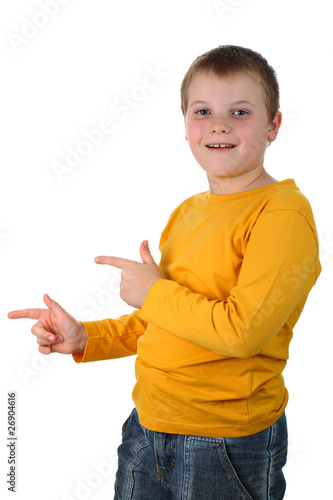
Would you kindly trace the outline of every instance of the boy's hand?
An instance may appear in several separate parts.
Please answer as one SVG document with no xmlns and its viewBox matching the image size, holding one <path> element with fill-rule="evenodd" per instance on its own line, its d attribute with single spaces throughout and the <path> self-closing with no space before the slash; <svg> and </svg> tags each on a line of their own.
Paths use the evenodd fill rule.
<svg viewBox="0 0 333 500">
<path fill-rule="evenodd" d="M 83 324 L 78 321 L 62 308 L 58 303 L 53 300 L 45 293 L 43 299 L 48 309 L 28 309 L 12 311 L 7 314 L 10 319 L 25 318 L 35 319 L 39 320 L 32 327 L 31 332 L 37 336 L 37 342 L 39 345 L 39 351 L 44 354 L 48 354 L 55 352 L 66 354 L 83 353 L 87 339 L 87 334 Z"/>
<path fill-rule="evenodd" d="M 122 269 L 120 288 L 120 297 L 129 305 L 136 308 L 141 308 L 146 297 L 152 285 L 159 279 L 164 278 L 163 273 L 155 262 L 150 252 L 147 241 L 142 241 L 140 248 L 140 255 L 142 259 L 142 263 L 126 259 L 115 257 L 101 256 L 95 258 L 95 262 L 99 264 L 107 264 Z"/>
</svg>

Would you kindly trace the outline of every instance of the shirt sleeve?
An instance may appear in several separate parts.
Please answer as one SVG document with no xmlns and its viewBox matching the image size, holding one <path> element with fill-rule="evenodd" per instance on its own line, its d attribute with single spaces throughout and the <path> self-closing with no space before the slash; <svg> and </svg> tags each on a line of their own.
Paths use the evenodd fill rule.
<svg viewBox="0 0 333 500">
<path fill-rule="evenodd" d="M 130 314 L 124 315 L 117 319 L 106 319 L 98 321 L 88 321 L 82 322 L 87 332 L 88 338 L 84 353 L 80 354 L 73 354 L 73 358 L 77 363 L 119 358 L 137 354 L 137 342 L 139 338 L 146 330 L 147 324 L 141 317 L 140 309 Z"/>
<path fill-rule="evenodd" d="M 318 258 L 318 245 L 316 235 L 309 221 L 297 210 L 285 209 L 266 212 L 259 216 L 251 232 L 236 285 L 231 290 L 226 300 L 208 298 L 174 281 L 162 279 L 155 282 L 149 292 L 141 309 L 143 319 L 175 335 L 226 356 L 245 358 L 253 356 L 261 351 L 281 329 L 297 305 L 304 301 L 320 272 L 320 264 Z M 224 266 L 223 260 L 212 265 Z"/>
</svg>

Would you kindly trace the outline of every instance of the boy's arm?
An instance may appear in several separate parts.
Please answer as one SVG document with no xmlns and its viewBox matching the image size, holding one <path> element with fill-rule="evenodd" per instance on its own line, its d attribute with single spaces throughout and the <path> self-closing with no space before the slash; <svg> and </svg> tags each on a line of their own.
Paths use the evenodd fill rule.
<svg viewBox="0 0 333 500">
<path fill-rule="evenodd" d="M 137 350 L 137 339 L 145 332 L 147 324 L 141 317 L 140 310 L 136 310 L 131 314 L 124 315 L 117 319 L 106 319 L 98 321 L 88 321 L 82 322 L 86 330 L 88 338 L 85 348 L 84 353 L 80 354 L 73 354 L 73 358 L 77 363 L 118 358 L 136 354 Z"/>
<path fill-rule="evenodd" d="M 229 297 L 225 300 L 213 299 L 203 296 L 171 280 L 159 279 L 152 286 L 141 308 L 141 318 L 175 335 L 227 356 L 247 358 L 259 353 L 283 327 L 296 306 L 302 307 L 311 288 L 314 284 L 320 272 L 317 238 L 310 224 L 302 214 L 294 210 L 274 210 L 261 215 L 253 228 L 243 261 L 238 280 L 237 285 L 231 289 Z M 223 262 L 211 264 L 223 266 Z"/>
</svg>

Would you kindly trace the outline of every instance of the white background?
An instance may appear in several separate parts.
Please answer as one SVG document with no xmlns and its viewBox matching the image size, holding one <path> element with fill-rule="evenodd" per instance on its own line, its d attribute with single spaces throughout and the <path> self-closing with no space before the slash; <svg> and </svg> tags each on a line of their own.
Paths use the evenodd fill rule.
<svg viewBox="0 0 333 500">
<path fill-rule="evenodd" d="M 113 484 L 122 424 L 133 407 L 131 394 L 134 383 L 134 358 L 76 365 L 71 356 L 54 355 L 46 357 L 38 353 L 30 319 L 8 320 L 7 311 L 30 307 L 44 307 L 42 296 L 46 292 L 79 320 L 117 317 L 132 310 L 117 297 L 117 273 L 109 267 L 94 264 L 95 255 L 115 255 L 139 260 L 139 244 L 148 238 L 154 258 L 159 261 L 158 239 L 170 213 L 187 196 L 208 189 L 205 175 L 193 158 L 186 143 L 178 89 L 187 68 L 198 55 L 221 44 L 242 45 L 261 52 L 278 73 L 284 124 L 277 141 L 266 152 L 266 170 L 280 180 L 292 177 L 311 203 L 317 223 L 323 272 L 296 327 L 284 379 L 291 395 L 287 410 L 290 440 L 289 461 L 285 469 L 288 486 L 286 500 L 332 498 L 330 452 L 332 448 L 330 342 L 332 333 L 330 277 L 332 280 L 333 250 L 332 199 L 330 176 L 332 168 L 332 76 L 331 67 L 332 33 L 328 1 L 308 1 L 226 0 L 218 2 L 202 0 L 137 1 L 77 0 L 66 1 L 2 0 L 0 10 L 1 91 L 0 96 L 1 137 L 0 230 L 1 321 L 0 466 L 1 498 L 12 498 L 6 488 L 7 458 L 7 391 L 17 390 L 18 472 L 16 500 L 113 499 Z M 106 118 L 114 122 L 114 129 L 67 173 L 55 175 L 54 162 L 65 163 L 66 153 L 85 139 L 83 130 L 92 131 Z M 131 105 L 121 113 L 111 106 L 131 95 Z M 151 69 L 163 74 L 155 81 L 145 78 Z M 53 14 L 47 14 L 44 6 L 53 4 Z M 155 89 L 145 90 L 142 85 L 147 81 Z"/>
</svg>

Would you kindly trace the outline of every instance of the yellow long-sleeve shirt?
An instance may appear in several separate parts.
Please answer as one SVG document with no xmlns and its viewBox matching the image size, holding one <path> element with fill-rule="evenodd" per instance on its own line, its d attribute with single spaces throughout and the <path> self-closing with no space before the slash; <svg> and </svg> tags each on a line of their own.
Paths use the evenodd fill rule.
<svg viewBox="0 0 333 500">
<path fill-rule="evenodd" d="M 217 195 L 207 192 L 191 196 L 174 210 L 162 234 L 160 244 L 161 257 L 160 266 L 166 279 L 160 279 L 153 284 L 141 309 L 117 319 L 83 322 L 88 334 L 88 340 L 84 354 L 74 354 L 75 362 L 83 362 L 114 358 L 136 354 L 136 382 L 133 397 L 142 425 L 159 432 L 227 437 L 245 436 L 261 431 L 274 423 L 284 411 L 288 398 L 282 373 L 288 357 L 288 349 L 295 325 L 301 313 L 310 290 L 315 283 L 321 270 L 318 254 L 318 238 L 310 204 L 291 179 L 258 189 L 231 195 Z"/>
</svg>

